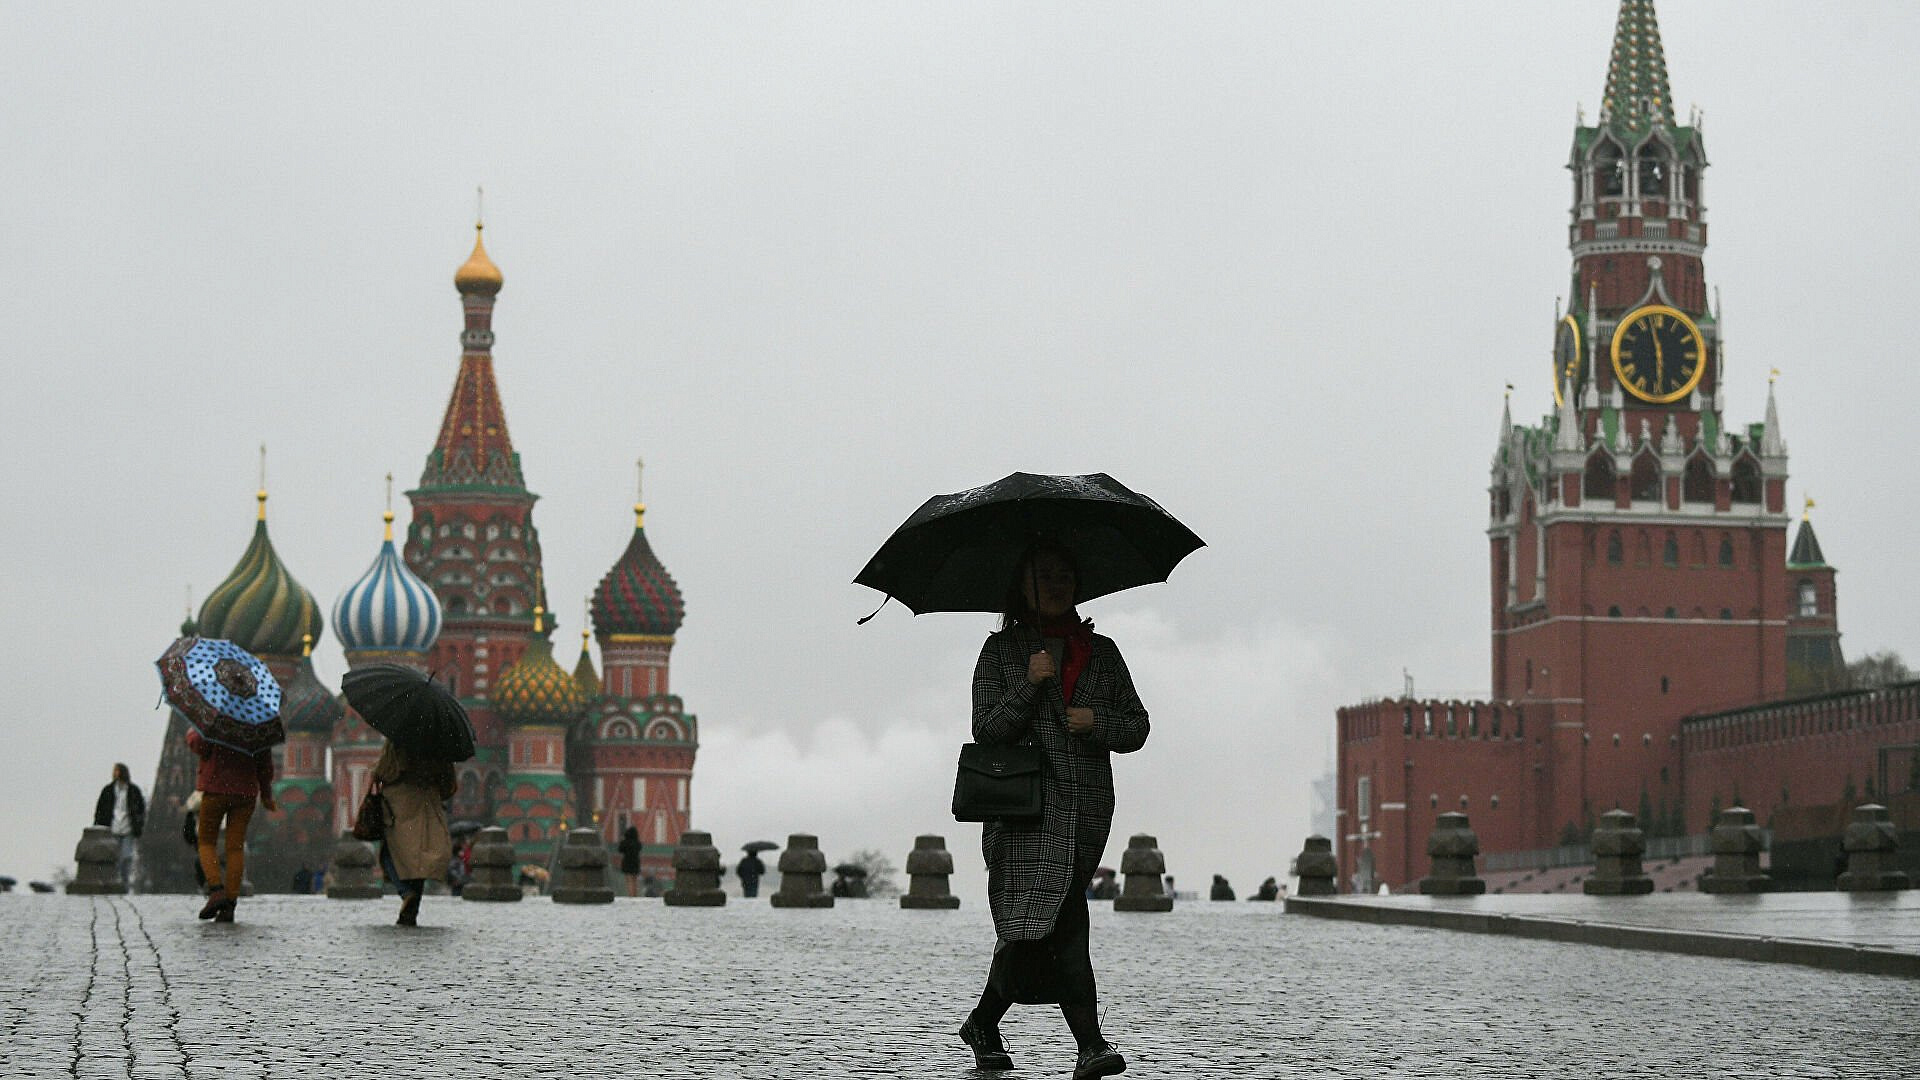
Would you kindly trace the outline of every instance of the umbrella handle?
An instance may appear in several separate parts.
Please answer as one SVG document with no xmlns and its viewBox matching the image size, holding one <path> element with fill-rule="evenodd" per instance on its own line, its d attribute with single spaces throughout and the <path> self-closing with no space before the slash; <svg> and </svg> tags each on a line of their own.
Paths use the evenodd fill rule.
<svg viewBox="0 0 1920 1080">
<path fill-rule="evenodd" d="M 871 613 L 857 620 L 855 625 L 864 625 L 876 616 L 893 598 L 889 593 L 883 600 L 881 605 Z"/>
</svg>

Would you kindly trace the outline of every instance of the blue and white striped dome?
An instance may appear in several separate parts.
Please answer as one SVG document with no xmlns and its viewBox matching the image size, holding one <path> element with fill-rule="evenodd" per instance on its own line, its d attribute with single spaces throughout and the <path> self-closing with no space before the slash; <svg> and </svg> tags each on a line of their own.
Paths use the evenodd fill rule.
<svg viewBox="0 0 1920 1080">
<path fill-rule="evenodd" d="M 435 642 L 441 626 L 441 608 L 431 589 L 406 567 L 399 557 L 392 538 L 391 513 L 387 513 L 387 534 L 379 555 L 364 576 L 342 595 L 334 608 L 334 630 L 345 649 L 351 652 L 374 651 L 425 651 Z"/>
</svg>

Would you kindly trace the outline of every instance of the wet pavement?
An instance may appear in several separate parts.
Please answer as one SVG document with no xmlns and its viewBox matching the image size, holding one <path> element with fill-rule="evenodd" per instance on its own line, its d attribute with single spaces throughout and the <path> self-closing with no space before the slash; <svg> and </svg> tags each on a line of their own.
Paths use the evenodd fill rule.
<svg viewBox="0 0 1920 1080">
<path fill-rule="evenodd" d="M 242 902 L 238 924 L 197 923 L 192 897 L 96 898 L 0 895 L 0 1077 L 303 1077 L 973 1077 L 970 1057 L 952 1034 L 979 991 L 992 930 L 985 910 L 901 911 L 889 901 L 843 901 L 833 910 L 773 910 L 763 900 L 700 910 L 623 899 L 607 907 L 560 907 L 544 899 L 495 906 L 429 897 L 417 930 L 391 926 L 396 902 L 264 897 Z M 1129 1077 L 1910 1077 L 1920 1054 L 1920 980 L 1285 916 L 1276 905 L 1189 903 L 1166 915 L 1093 912 L 1093 944 L 1109 1035 L 1130 1058 Z M 986 1075 L 1023 1078 L 1069 1076 L 1072 1046 L 1055 1009 L 1016 1006 L 1004 1029 L 1018 1072 Z"/>
</svg>

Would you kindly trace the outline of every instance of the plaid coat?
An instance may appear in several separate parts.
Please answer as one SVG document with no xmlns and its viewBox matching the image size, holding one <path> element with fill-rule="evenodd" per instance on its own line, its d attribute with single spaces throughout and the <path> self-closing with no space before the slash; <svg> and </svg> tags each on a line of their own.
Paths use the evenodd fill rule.
<svg viewBox="0 0 1920 1080">
<path fill-rule="evenodd" d="M 1138 698 L 1127 667 L 1111 639 L 1095 634 L 1087 666 L 1076 682 L 1072 705 L 1094 709 L 1096 725 L 1091 736 L 1074 737 L 1066 730 L 1060 683 L 1056 678 L 1036 688 L 1027 679 L 1029 656 L 1041 648 L 1041 638 L 1031 629 L 1018 627 L 989 636 L 981 651 L 972 683 L 974 741 L 984 744 L 1019 743 L 1034 735 L 1046 761 L 1043 776 L 1044 815 L 1038 822 L 985 822 L 981 838 L 988 875 L 988 896 L 998 936 L 1006 940 L 1036 940 L 1051 933 L 1059 908 L 1071 888 L 1084 887 L 1105 850 L 1115 804 L 1110 754 L 1137 751 L 1149 736 L 1148 714 Z"/>
</svg>

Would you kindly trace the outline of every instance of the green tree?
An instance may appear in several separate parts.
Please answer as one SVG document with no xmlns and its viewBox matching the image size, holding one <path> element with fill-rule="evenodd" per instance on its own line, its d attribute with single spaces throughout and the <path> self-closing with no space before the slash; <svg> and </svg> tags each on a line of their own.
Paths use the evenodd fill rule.
<svg viewBox="0 0 1920 1080">
<path fill-rule="evenodd" d="M 1872 689 L 1912 680 L 1915 676 L 1898 653 L 1892 650 L 1883 650 L 1865 656 L 1846 665 L 1849 686 L 1856 689 Z"/>
</svg>

